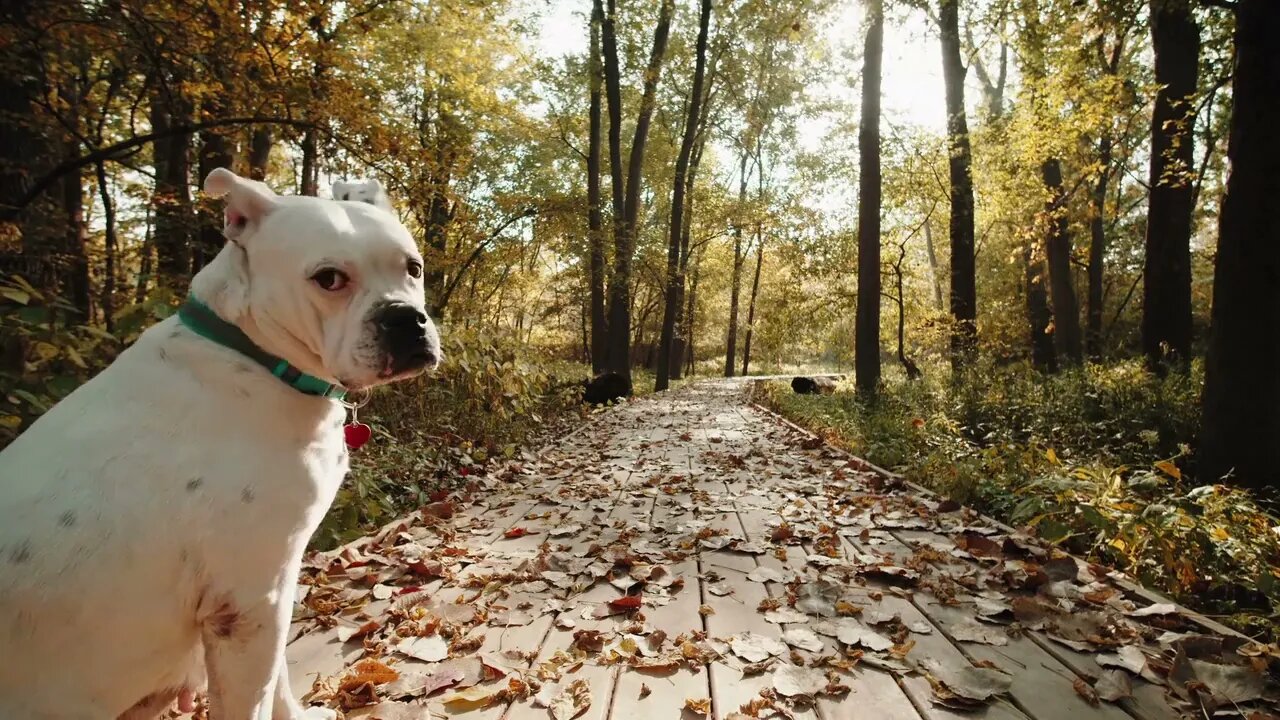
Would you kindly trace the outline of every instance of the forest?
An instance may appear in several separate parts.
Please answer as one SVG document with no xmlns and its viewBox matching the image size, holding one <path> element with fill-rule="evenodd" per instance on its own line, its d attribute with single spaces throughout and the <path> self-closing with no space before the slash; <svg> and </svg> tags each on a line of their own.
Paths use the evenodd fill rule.
<svg viewBox="0 0 1280 720">
<path fill-rule="evenodd" d="M 795 395 L 783 381 L 755 385 L 755 400 L 878 464 L 1072 550 L 1112 565 L 1248 633 L 1273 636 L 1280 606 L 1280 223 L 1270 201 L 1280 169 L 1280 4 L 1270 0 L 716 0 L 182 0 L 11 0 L 0 14 L 0 447 L 110 361 L 149 325 L 174 313 L 194 274 L 222 247 L 221 205 L 198 190 L 210 170 L 227 166 L 284 194 L 327 195 L 336 180 L 379 179 L 424 253 L 428 300 L 448 358 L 439 373 L 374 397 L 375 434 L 315 541 L 331 547 L 422 503 L 494 457 L 510 457 L 589 413 L 576 395 L 583 379 L 608 371 L 630 379 L 636 393 L 659 392 L 700 378 L 833 372 L 847 376 L 833 395 Z"/>
</svg>

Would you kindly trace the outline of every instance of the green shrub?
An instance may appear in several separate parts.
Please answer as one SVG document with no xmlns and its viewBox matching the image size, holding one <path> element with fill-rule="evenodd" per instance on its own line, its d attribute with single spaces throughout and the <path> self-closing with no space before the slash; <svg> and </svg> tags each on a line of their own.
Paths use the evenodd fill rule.
<svg viewBox="0 0 1280 720">
<path fill-rule="evenodd" d="M 1212 482 L 1194 482 L 1194 442 L 1198 429 L 1202 367 L 1198 362 L 1188 374 L 1157 378 L 1145 372 L 1137 361 L 1085 367 L 1047 377 L 1025 366 L 983 367 L 954 383 L 945 368 L 933 367 L 923 381 L 889 378 L 875 402 L 865 402 L 844 385 L 834 396 L 795 395 L 784 382 L 761 383 L 757 395 L 765 404 L 866 459 L 902 473 L 909 479 L 1014 525 L 1030 527 L 1046 540 L 1119 569 L 1201 611 L 1224 615 L 1241 630 L 1273 633 L 1280 601 L 1280 521 L 1246 491 Z"/>
<path fill-rule="evenodd" d="M 374 439 L 352 454 L 351 472 L 312 542 L 315 547 L 326 548 L 354 539 L 458 485 L 490 459 L 509 457 L 582 413 L 580 381 L 589 376 L 589 367 L 548 359 L 507 336 L 451 330 L 444 335 L 444 363 L 436 373 L 375 390 L 368 406 L 359 410 L 359 418 L 373 427 Z"/>
<path fill-rule="evenodd" d="M 0 448 L 5 447 L 42 414 L 110 363 L 123 346 L 116 337 L 98 328 L 81 324 L 76 320 L 77 310 L 60 298 L 41 293 L 19 276 L 0 276 Z"/>
</svg>

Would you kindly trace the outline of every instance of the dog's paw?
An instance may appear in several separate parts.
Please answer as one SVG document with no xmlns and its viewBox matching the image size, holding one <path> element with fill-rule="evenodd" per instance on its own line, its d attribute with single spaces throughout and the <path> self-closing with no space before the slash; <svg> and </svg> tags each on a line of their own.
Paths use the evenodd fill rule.
<svg viewBox="0 0 1280 720">
<path fill-rule="evenodd" d="M 336 720 L 338 714 L 334 710 L 322 707 L 308 707 L 294 720 Z"/>
</svg>

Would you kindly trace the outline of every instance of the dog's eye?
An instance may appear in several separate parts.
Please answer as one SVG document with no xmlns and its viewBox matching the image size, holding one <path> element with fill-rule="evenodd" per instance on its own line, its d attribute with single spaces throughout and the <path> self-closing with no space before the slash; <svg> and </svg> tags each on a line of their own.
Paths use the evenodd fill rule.
<svg viewBox="0 0 1280 720">
<path fill-rule="evenodd" d="M 421 278 L 423 274 L 423 265 L 415 260 L 409 260 L 407 267 L 408 274 L 413 278 Z"/>
<path fill-rule="evenodd" d="M 332 268 L 325 268 L 314 274 L 311 279 L 320 287 L 327 291 L 334 292 L 339 291 L 345 288 L 349 282 L 349 277 L 342 271 Z"/>
</svg>

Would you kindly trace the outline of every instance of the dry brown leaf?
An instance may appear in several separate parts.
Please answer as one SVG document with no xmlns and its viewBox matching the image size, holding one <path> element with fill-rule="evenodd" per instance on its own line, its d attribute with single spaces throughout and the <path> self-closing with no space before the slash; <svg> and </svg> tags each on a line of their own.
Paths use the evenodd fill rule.
<svg viewBox="0 0 1280 720">
<path fill-rule="evenodd" d="M 711 712 L 711 699 L 709 698 L 686 698 L 682 707 L 685 710 L 699 714 L 705 717 L 709 717 Z"/>
<path fill-rule="evenodd" d="M 555 720 L 571 720 L 582 714 L 590 707 L 591 701 L 590 686 L 585 679 L 579 678 L 561 689 L 552 699 L 549 705 L 551 717 Z"/>
<path fill-rule="evenodd" d="M 396 680 L 399 676 L 398 672 L 379 661 L 371 659 L 366 659 L 360 661 L 350 668 L 337 687 L 340 692 L 349 692 L 369 684 L 375 685 L 384 684 Z"/>
<path fill-rule="evenodd" d="M 1099 705 L 1099 700 L 1097 692 L 1082 678 L 1077 677 L 1073 682 L 1073 688 L 1077 694 L 1089 704 L 1095 706 Z"/>
</svg>

